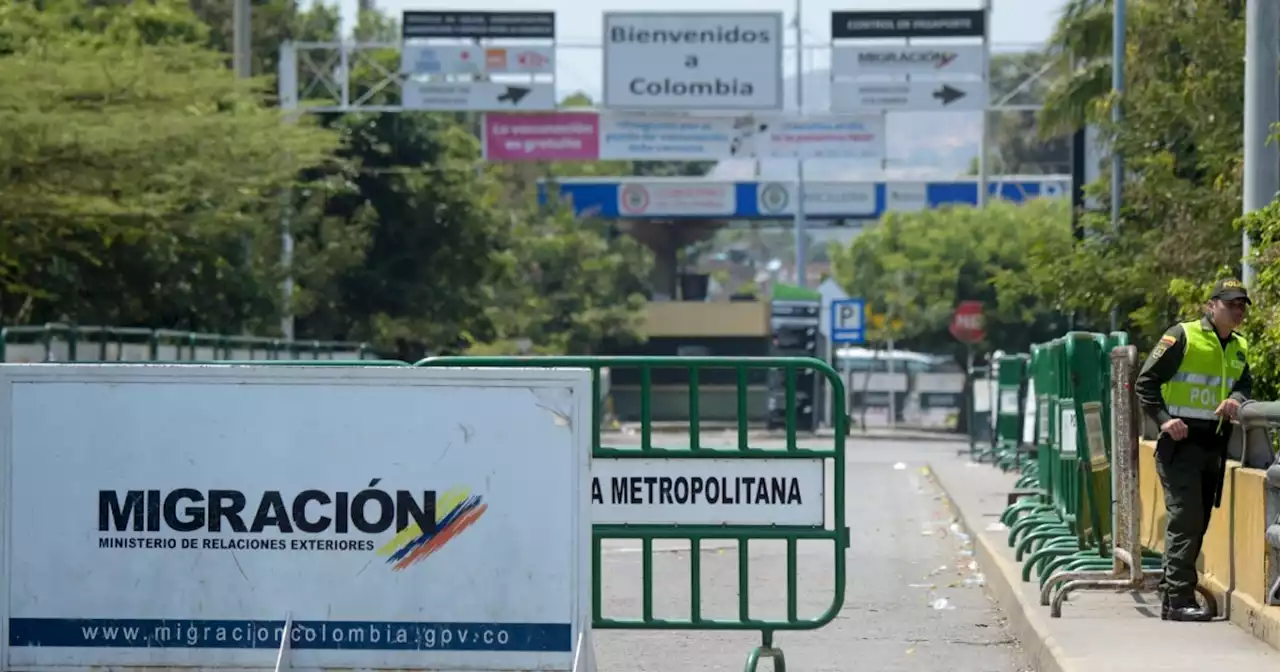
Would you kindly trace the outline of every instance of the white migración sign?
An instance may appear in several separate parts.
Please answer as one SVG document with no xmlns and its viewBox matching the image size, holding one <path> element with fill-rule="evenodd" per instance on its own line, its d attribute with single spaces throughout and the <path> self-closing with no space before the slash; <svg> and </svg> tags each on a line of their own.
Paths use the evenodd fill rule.
<svg viewBox="0 0 1280 672">
<path fill-rule="evenodd" d="M 942 78 L 980 79 L 985 77 L 984 55 L 982 45 L 938 46 L 840 46 L 833 47 L 831 67 L 833 77 L 860 77 L 874 75 L 882 75 Z"/>
<path fill-rule="evenodd" d="M 838 112 L 901 111 L 983 111 L 988 103 L 987 82 L 950 81 L 847 81 L 836 80 L 831 83 L 831 109 Z"/>
<path fill-rule="evenodd" d="M 592 460 L 591 498 L 593 522 L 597 524 L 786 525 L 822 526 L 825 514 L 825 477 L 823 459 L 780 459 L 701 458 L 695 459 L 629 458 L 603 459 Z"/>
<path fill-rule="evenodd" d="M 8 666 L 43 669 L 142 666 L 213 669 L 271 667 L 289 617 L 290 667 L 485 670 L 572 669 L 574 641 L 590 621 L 590 372 L 583 370 L 414 369 L 394 367 L 150 366 L 0 366 L 0 447 L 4 452 L 8 588 L 5 621 Z"/>
<path fill-rule="evenodd" d="M 556 109 L 555 84 L 543 82 L 528 82 L 512 83 L 488 81 L 456 82 L 424 82 L 409 80 L 402 85 L 402 107 L 406 110 L 439 111 L 515 111 L 530 110 L 547 111 Z"/>
<path fill-rule="evenodd" d="M 611 108 L 687 110 L 781 110 L 784 104 L 782 63 L 783 17 L 781 12 L 730 13 L 680 12 L 604 12 L 604 107 Z"/>
<path fill-rule="evenodd" d="M 555 68 L 554 49 L 548 46 L 492 47 L 460 45 L 429 46 L 413 44 L 405 44 L 401 53 L 401 73 L 412 75 L 506 74 L 554 74 Z"/>
</svg>

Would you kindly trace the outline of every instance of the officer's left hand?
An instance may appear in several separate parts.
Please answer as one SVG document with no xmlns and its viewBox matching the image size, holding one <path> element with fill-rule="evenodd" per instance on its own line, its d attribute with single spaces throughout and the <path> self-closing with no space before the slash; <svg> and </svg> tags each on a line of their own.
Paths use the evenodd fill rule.
<svg viewBox="0 0 1280 672">
<path fill-rule="evenodd" d="M 1241 404 L 1236 399 L 1229 398 L 1220 403 L 1220 404 L 1215 411 L 1215 415 L 1231 419 L 1235 418 L 1237 412 Z"/>
</svg>

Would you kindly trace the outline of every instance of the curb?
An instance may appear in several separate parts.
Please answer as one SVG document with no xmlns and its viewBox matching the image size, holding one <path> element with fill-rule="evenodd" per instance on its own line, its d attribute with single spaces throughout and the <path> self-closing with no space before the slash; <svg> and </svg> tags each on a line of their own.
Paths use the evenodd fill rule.
<svg viewBox="0 0 1280 672">
<path fill-rule="evenodd" d="M 985 570 L 987 592 L 997 603 L 1008 620 L 1010 630 L 1019 643 L 1033 669 L 1039 672 L 1077 672 L 1077 668 L 1067 660 L 1066 654 L 1056 642 L 1049 627 L 1046 608 L 1027 599 L 1019 589 L 1020 577 L 1016 572 L 1012 580 L 1006 570 L 1006 563 L 985 537 L 972 529 L 962 512 L 930 464 L 926 462 L 928 470 L 927 478 L 936 485 L 955 515 L 956 521 L 973 542 L 976 561 Z"/>
</svg>

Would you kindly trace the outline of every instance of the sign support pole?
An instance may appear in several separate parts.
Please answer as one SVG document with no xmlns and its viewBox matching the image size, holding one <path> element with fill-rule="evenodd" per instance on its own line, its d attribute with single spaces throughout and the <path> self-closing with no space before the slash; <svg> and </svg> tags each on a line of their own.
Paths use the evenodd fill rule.
<svg viewBox="0 0 1280 672">
<path fill-rule="evenodd" d="M 983 106 L 980 133 L 980 143 L 978 161 L 979 181 L 977 198 L 978 208 L 985 208 L 989 200 L 989 192 L 990 188 L 989 171 L 990 129 L 989 116 L 990 112 L 989 101 L 985 101 Z M 983 61 L 983 76 L 985 81 L 990 75 L 991 46 L 989 33 L 984 26 L 990 26 L 991 0 L 983 0 L 984 33 L 982 39 Z"/>
<path fill-rule="evenodd" d="M 1275 145 L 1268 142 L 1271 124 L 1280 121 L 1280 78 L 1277 74 L 1278 51 L 1280 36 L 1280 6 L 1273 2 L 1247 2 L 1246 7 L 1246 46 L 1245 77 L 1243 210 L 1245 214 L 1263 208 L 1273 200 L 1280 189 L 1280 156 Z M 1249 260 L 1252 242 L 1246 230 L 1242 235 L 1242 280 L 1247 287 L 1253 283 L 1254 272 Z"/>
<path fill-rule="evenodd" d="M 1112 86 L 1117 98 L 1112 107 L 1112 121 L 1118 126 L 1122 120 L 1122 109 L 1125 78 L 1126 26 L 1125 0 L 1115 0 L 1113 7 L 1113 23 Z M 1124 163 L 1122 154 L 1117 143 L 1112 143 L 1111 204 L 1111 227 L 1113 236 L 1119 232 L 1124 174 Z M 1110 312 L 1110 331 L 1116 331 L 1118 326 L 1118 312 L 1115 307 Z M 1257 5 L 1255 1 L 1248 5 Z"/>
<path fill-rule="evenodd" d="M 798 287 L 807 287 L 806 267 L 807 257 L 805 224 L 806 226 L 805 199 L 805 162 L 803 157 L 797 157 L 797 190 L 794 220 L 796 283 Z M 796 64 L 795 68 L 797 99 L 797 114 L 802 116 L 804 112 L 804 71 L 803 67 L 804 49 L 802 18 L 803 0 L 795 0 Z"/>
</svg>

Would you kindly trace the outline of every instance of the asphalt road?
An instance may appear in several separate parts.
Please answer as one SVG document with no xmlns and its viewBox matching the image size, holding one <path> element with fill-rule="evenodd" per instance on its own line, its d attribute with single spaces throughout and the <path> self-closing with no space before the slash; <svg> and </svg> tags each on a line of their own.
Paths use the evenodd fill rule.
<svg viewBox="0 0 1280 672">
<path fill-rule="evenodd" d="M 964 535 L 951 528 L 951 513 L 921 469 L 928 459 L 954 459 L 957 442 L 850 441 L 847 451 L 847 522 L 851 535 L 845 605 L 834 621 L 818 631 L 778 633 L 774 643 L 784 650 L 789 670 L 844 672 L 856 670 L 936 672 L 1021 672 L 1029 670 L 1018 646 L 1005 629 L 1003 618 L 982 587 L 984 578 Z M 595 635 L 599 669 L 615 672 L 740 670 L 760 635 L 751 633 L 598 630 Z M 605 617 L 639 617 L 641 608 L 641 560 L 638 541 L 620 540 L 606 544 L 603 567 Z M 784 617 L 787 584 L 785 547 L 782 542 L 752 542 L 749 547 L 751 616 Z M 737 543 L 725 542 L 701 551 L 703 612 L 707 617 L 734 617 L 737 613 Z M 688 544 L 672 543 L 655 552 L 654 616 L 688 618 L 690 601 Z M 833 548 L 829 542 L 806 542 L 799 546 L 799 616 L 814 616 L 826 610 L 833 593 Z M 704 441 L 733 441 L 731 433 L 704 435 Z M 604 443 L 633 443 L 635 438 L 611 434 Z M 758 669 L 774 669 L 766 661 Z"/>
</svg>

